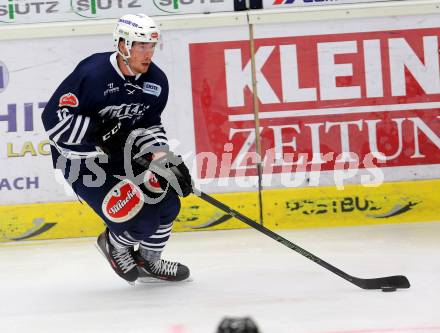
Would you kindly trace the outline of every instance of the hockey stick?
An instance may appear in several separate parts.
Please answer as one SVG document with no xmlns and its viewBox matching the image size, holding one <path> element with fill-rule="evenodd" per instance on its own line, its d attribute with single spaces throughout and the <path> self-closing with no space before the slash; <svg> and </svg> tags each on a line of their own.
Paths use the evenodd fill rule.
<svg viewBox="0 0 440 333">
<path fill-rule="evenodd" d="M 194 188 L 194 194 L 198 196 L 205 201 L 222 210 L 228 214 L 238 219 L 253 228 L 259 231 L 287 247 L 293 250 L 335 274 L 363 289 L 374 289 L 391 290 L 395 288 L 409 288 L 410 284 L 407 278 L 401 275 L 378 278 L 365 279 L 352 276 L 344 272 L 304 249 L 288 240 L 237 211 L 231 208 L 207 194 Z"/>
<path fill-rule="evenodd" d="M 406 277 L 402 275 L 366 279 L 355 277 L 346 273 L 283 237 L 228 206 L 209 195 L 194 187 L 192 192 L 197 196 L 231 216 L 236 218 L 253 228 L 289 248 L 344 279 L 363 289 L 381 289 L 384 291 L 393 291 L 399 288 L 410 288 L 410 283 Z M 174 174 L 153 161 L 151 162 L 141 157 L 135 159 L 136 162 L 148 168 L 155 173 L 170 181 L 177 182 Z"/>
</svg>

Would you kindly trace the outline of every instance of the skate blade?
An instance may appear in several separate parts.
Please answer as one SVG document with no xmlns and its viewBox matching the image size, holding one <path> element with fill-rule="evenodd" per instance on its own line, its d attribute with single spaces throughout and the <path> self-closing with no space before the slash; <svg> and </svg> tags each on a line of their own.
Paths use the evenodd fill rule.
<svg viewBox="0 0 440 333">
<path fill-rule="evenodd" d="M 95 244 L 94 244 L 99 253 L 108 261 L 107 257 L 106 256 L 97 243 L 96 241 Z"/>
<path fill-rule="evenodd" d="M 180 281 L 173 281 L 160 279 L 152 277 L 139 277 L 136 281 L 137 283 L 146 284 L 178 284 L 182 283 L 193 282 L 193 278 L 192 277 L 188 277 L 187 279 Z"/>
<path fill-rule="evenodd" d="M 97 243 L 95 243 L 95 246 L 99 252 L 106 260 L 108 263 L 108 260 L 105 254 L 101 249 Z M 132 282 L 124 280 L 131 286 L 134 287 L 136 286 L 135 281 Z"/>
</svg>

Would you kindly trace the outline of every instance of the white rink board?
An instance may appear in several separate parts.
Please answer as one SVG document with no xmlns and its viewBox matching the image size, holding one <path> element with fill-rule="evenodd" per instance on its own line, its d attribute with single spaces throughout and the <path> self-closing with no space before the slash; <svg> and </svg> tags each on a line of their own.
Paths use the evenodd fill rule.
<svg viewBox="0 0 440 333">
<path fill-rule="evenodd" d="M 40 2 L 29 0 L 20 0 L 8 1 L 4 0 L 0 2 L 0 25 L 13 24 L 52 22 L 66 22 L 78 20 L 91 20 L 111 18 L 118 18 L 125 14 L 144 13 L 150 16 L 157 16 L 196 13 L 210 13 L 217 12 L 234 11 L 234 1 L 228 0 L 148 0 L 79 0 Z"/>
<path fill-rule="evenodd" d="M 440 14 L 426 15 L 374 17 L 369 17 L 350 19 L 350 16 L 343 20 L 325 20 L 305 22 L 293 22 L 293 18 L 290 23 L 276 24 L 274 21 L 272 24 L 268 23 L 259 24 L 256 18 L 262 17 L 261 21 L 265 22 L 264 15 L 260 15 L 259 11 L 250 13 L 250 22 L 254 24 L 254 38 L 283 37 L 332 34 L 358 32 L 382 31 L 391 30 L 432 28 L 439 27 Z M 281 10 L 274 14 L 279 14 L 284 18 Z M 296 12 L 292 10 L 290 12 L 293 16 Z M 349 7 L 353 9 L 356 7 Z"/>
<path fill-rule="evenodd" d="M 3 73 L 9 72 L 8 86 L 0 88 L 0 133 L 2 137 L 0 144 L 1 181 L 0 200 L 1 205 L 77 200 L 75 196 L 66 193 L 63 180 L 59 185 L 54 179 L 50 156 L 24 151 L 24 157 L 11 157 L 21 153 L 26 142 L 31 142 L 34 150 L 46 140 L 40 118 L 41 110 L 40 105 L 48 100 L 57 86 L 74 68 L 79 61 L 95 52 L 111 51 L 112 45 L 111 34 L 104 35 L 0 41 L 0 50 L 7 50 L 0 54 L 0 63 Z M 203 127 L 195 128 L 194 109 L 199 96 L 193 96 L 194 84 L 199 84 L 191 72 L 191 47 L 204 44 L 208 51 L 212 42 L 215 47 L 221 44 L 228 53 L 240 44 L 244 53 L 248 51 L 249 37 L 247 24 L 230 27 L 201 28 L 192 30 L 163 30 L 163 40 L 157 49 L 153 60 L 167 73 L 170 84 L 170 96 L 163 118 L 170 141 L 177 142 L 175 151 L 185 156 L 193 175 L 197 174 L 192 158 L 197 151 L 196 140 L 209 142 L 209 136 L 203 137 Z M 336 35 L 376 32 L 395 30 L 437 28 L 440 24 L 440 15 L 404 16 L 353 19 L 274 24 L 258 24 L 257 16 L 264 19 L 264 11 L 255 11 L 248 14 L 254 28 L 256 41 L 296 37 Z M 384 169 L 384 181 L 395 181 L 440 178 L 440 169 L 436 163 L 421 165 L 396 165 Z M 257 187 L 257 176 L 251 175 L 223 177 L 229 187 L 219 187 L 207 176 L 201 184 L 202 190 L 210 192 L 254 191 Z M 264 174 L 263 180 L 269 176 L 272 181 L 262 184 L 267 188 L 276 188 L 282 186 L 281 173 Z M 333 170 L 326 170 L 320 173 L 319 185 L 334 185 L 335 181 Z M 208 79 L 211 72 L 226 71 L 226 64 L 219 67 L 216 62 L 207 62 L 205 74 Z M 230 89 L 222 82 L 218 86 L 214 84 L 209 87 L 213 98 Z M 361 183 L 361 175 L 369 175 L 369 171 L 361 168 L 357 175 L 348 179 L 345 183 Z M 240 81 L 243 77 L 233 77 L 229 82 Z M 26 182 L 30 182 L 29 190 L 22 187 Z M 259 94 L 266 94 L 264 90 L 259 89 Z M 216 115 L 214 106 L 210 113 Z M 440 136 L 437 131 L 431 137 Z M 217 52 L 221 57 L 225 58 L 222 52 Z M 16 109 L 16 118 L 11 112 Z M 32 110 L 32 121 L 28 118 Z M 28 131 L 31 123 L 34 129 Z M 224 144 L 219 138 L 218 145 Z M 439 147 L 432 155 L 438 154 Z M 230 96 L 240 94 L 235 91 Z M 239 183 L 229 181 L 236 179 Z M 36 189 L 36 176 L 38 184 Z"/>
<path fill-rule="evenodd" d="M 294 7 L 305 7 L 324 6 L 344 4 L 356 4 L 363 3 L 382 2 L 385 0 L 262 0 L 262 4 L 264 9 L 286 9 Z M 387 0 L 392 1 L 394 0 Z M 399 1 L 405 1 L 401 0 Z"/>
</svg>

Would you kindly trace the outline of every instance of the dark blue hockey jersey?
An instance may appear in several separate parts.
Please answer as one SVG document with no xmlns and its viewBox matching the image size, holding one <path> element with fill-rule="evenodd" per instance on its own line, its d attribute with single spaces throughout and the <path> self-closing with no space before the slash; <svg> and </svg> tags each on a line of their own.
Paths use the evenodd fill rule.
<svg viewBox="0 0 440 333">
<path fill-rule="evenodd" d="M 55 167 L 60 155 L 68 159 L 79 159 L 91 158 L 103 154 L 96 145 L 94 133 L 103 120 L 118 118 L 121 122 L 123 131 L 127 133 L 137 129 L 144 129 L 133 144 L 140 150 L 148 149 L 152 151 L 167 148 L 167 140 L 164 129 L 161 123 L 161 114 L 166 105 L 169 91 L 167 78 L 163 71 L 152 62 L 146 74 L 139 74 L 135 77 L 124 77 L 117 64 L 116 53 L 107 52 L 94 54 L 80 62 L 73 72 L 62 82 L 49 101 L 42 114 L 42 120 L 51 143 L 52 155 Z"/>
</svg>

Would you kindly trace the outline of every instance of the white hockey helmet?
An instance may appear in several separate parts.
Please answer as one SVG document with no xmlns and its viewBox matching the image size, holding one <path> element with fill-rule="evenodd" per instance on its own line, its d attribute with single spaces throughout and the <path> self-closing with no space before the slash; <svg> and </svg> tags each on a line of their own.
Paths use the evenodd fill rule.
<svg viewBox="0 0 440 333">
<path fill-rule="evenodd" d="M 137 41 L 140 42 L 152 42 L 157 43 L 160 35 L 160 31 L 157 25 L 152 18 L 144 14 L 126 14 L 119 19 L 114 31 L 113 37 L 114 41 L 114 47 L 116 51 L 120 53 L 118 45 L 120 38 L 123 38 L 129 53 L 132 46 L 133 42 Z"/>
</svg>

